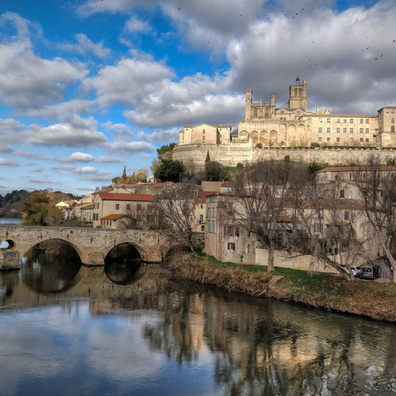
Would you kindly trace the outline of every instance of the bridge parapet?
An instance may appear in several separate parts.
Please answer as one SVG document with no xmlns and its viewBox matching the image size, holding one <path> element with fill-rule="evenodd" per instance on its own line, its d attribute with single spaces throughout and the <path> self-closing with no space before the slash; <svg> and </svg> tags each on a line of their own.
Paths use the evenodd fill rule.
<svg viewBox="0 0 396 396">
<path fill-rule="evenodd" d="M 178 246 L 179 244 L 171 233 L 164 231 L 153 231 L 122 229 L 118 230 L 106 229 L 96 229 L 80 227 L 36 227 L 15 225 L 17 226 L 0 226 L 0 240 L 9 242 L 10 247 L 6 250 L 2 249 L 3 257 L 5 259 L 5 253 L 17 252 L 17 261 L 32 247 L 41 242 L 56 239 L 66 241 L 76 250 L 80 257 L 83 264 L 88 265 L 104 265 L 105 258 L 112 248 L 122 243 L 129 243 L 135 247 L 143 261 L 148 262 L 157 263 L 163 261 L 168 251 Z M 1 267 L 1 256 L 0 258 L 0 269 Z"/>
</svg>

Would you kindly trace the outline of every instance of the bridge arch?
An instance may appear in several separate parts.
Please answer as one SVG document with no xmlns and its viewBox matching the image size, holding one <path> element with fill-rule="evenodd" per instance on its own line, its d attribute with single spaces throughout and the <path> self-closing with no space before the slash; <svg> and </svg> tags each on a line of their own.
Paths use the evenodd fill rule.
<svg viewBox="0 0 396 396">
<path fill-rule="evenodd" d="M 120 230 L 98 229 L 79 227 L 43 227 L 21 226 L 0 226 L 0 240 L 6 240 L 11 242 L 12 247 L 6 251 L 21 258 L 31 248 L 41 242 L 57 239 L 66 242 L 75 249 L 83 264 L 88 265 L 104 265 L 105 258 L 109 252 L 113 247 L 123 243 L 131 244 L 137 251 L 144 262 L 161 262 L 165 257 L 168 250 L 177 244 L 173 236 L 170 232 L 162 231 L 155 231 L 124 229 Z"/>
</svg>

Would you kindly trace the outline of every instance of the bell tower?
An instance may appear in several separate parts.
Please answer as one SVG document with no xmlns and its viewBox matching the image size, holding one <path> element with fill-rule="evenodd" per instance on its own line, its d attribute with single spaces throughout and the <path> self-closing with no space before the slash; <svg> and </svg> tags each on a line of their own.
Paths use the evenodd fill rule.
<svg viewBox="0 0 396 396">
<path fill-rule="evenodd" d="M 302 109 L 303 111 L 307 111 L 308 104 L 307 91 L 307 85 L 306 80 L 302 80 L 302 85 L 300 79 L 298 76 L 296 79 L 295 85 L 290 85 L 289 89 L 289 93 L 288 108 L 291 109 Z"/>
</svg>

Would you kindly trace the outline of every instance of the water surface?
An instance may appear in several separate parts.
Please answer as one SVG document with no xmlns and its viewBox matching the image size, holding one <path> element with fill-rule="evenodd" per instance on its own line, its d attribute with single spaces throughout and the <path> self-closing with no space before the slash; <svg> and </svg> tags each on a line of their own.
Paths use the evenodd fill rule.
<svg viewBox="0 0 396 396">
<path fill-rule="evenodd" d="M 53 264 L 32 261 L 21 272 L 0 272 L 0 395 L 13 395 L 219 395 L 390 395 L 396 393 L 396 326 L 345 315 L 338 315 L 282 302 L 249 298 L 190 283 L 178 283 L 169 280 L 167 274 L 153 266 L 141 266 L 137 274 L 120 266 L 118 274 L 116 266 L 90 268 L 71 265 L 67 271 L 58 263 Z"/>
</svg>

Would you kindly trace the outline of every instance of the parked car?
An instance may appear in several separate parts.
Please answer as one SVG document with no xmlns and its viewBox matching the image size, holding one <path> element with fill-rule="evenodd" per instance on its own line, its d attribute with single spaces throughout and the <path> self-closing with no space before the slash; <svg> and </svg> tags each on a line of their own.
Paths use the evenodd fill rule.
<svg viewBox="0 0 396 396">
<path fill-rule="evenodd" d="M 362 273 L 362 268 L 359 266 L 350 266 L 350 270 L 353 276 L 358 277 L 360 277 Z"/>
<path fill-rule="evenodd" d="M 364 266 L 360 269 L 362 269 L 361 278 L 366 279 L 375 279 L 376 277 L 376 275 L 374 267 L 370 266 Z"/>
</svg>

